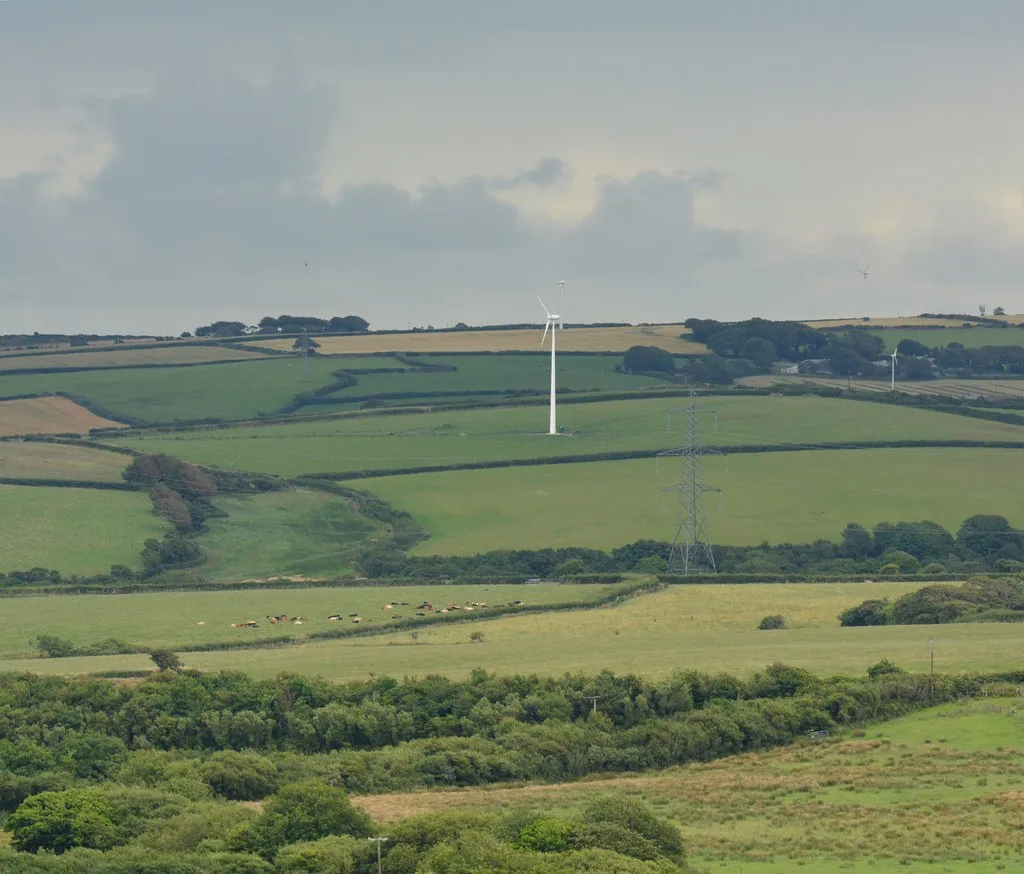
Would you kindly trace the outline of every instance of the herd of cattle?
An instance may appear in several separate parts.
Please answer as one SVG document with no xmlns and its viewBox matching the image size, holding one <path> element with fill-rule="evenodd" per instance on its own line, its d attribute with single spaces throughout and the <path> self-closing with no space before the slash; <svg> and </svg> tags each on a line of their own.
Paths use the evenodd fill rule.
<svg viewBox="0 0 1024 874">
<path fill-rule="evenodd" d="M 424 602 L 411 608 L 415 616 L 424 617 L 430 614 L 445 614 L 453 612 L 471 612 L 478 609 L 485 609 L 493 606 L 484 602 L 466 601 L 461 604 L 451 603 L 437 611 L 431 602 Z M 300 625 L 309 621 L 308 617 L 300 616 L 291 617 L 286 614 L 265 617 L 270 625 L 289 624 Z M 327 616 L 327 621 L 340 622 L 347 618 L 352 624 L 373 623 L 374 619 L 366 619 L 358 613 L 351 613 L 346 616 L 340 613 Z M 386 612 L 391 612 L 390 619 L 402 619 L 404 614 L 395 611 L 397 607 L 410 607 L 409 602 L 385 603 L 379 610 Z M 244 622 L 231 623 L 229 628 L 260 628 L 259 622 L 251 619 Z M 506 607 L 524 607 L 524 602 L 520 600 L 508 601 Z M 206 625 L 204 621 L 198 625 Z"/>
</svg>

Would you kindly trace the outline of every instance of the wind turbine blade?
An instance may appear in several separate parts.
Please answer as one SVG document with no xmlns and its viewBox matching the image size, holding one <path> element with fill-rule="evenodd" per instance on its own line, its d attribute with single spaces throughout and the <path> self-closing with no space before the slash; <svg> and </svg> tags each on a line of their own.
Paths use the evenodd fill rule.
<svg viewBox="0 0 1024 874">
<path fill-rule="evenodd" d="M 541 344 L 541 348 L 543 348 L 549 328 L 552 326 L 550 320 L 546 321 L 545 328 Z"/>
<path fill-rule="evenodd" d="M 541 305 L 544 309 L 547 316 L 550 317 L 551 315 L 550 311 L 547 308 L 542 299 L 538 296 L 537 297 L 537 298 Z"/>
<path fill-rule="evenodd" d="M 560 292 L 559 315 L 559 319 L 558 328 L 561 330 L 564 326 L 564 282 L 560 282 L 559 285 Z"/>
</svg>

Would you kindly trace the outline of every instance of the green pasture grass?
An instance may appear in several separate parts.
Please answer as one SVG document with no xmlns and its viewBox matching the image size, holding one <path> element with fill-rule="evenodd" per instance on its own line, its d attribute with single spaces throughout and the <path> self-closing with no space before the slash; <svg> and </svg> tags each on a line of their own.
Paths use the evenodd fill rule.
<svg viewBox="0 0 1024 874">
<path fill-rule="evenodd" d="M 1015 327 L 988 327 L 979 326 L 971 328 L 955 327 L 943 327 L 909 329 L 901 327 L 890 327 L 878 329 L 868 329 L 870 333 L 881 338 L 889 351 L 903 339 L 914 340 L 930 348 L 947 345 L 954 342 L 969 348 L 977 348 L 983 346 L 997 346 L 1024 345 L 1024 329 Z"/>
<path fill-rule="evenodd" d="M 932 520 L 955 532 L 964 519 L 974 514 L 1002 514 L 1016 524 L 1022 524 L 1020 496 L 1024 483 L 1020 450 L 919 448 L 844 451 L 830 450 L 734 455 L 726 459 L 711 457 L 703 463 L 709 485 L 723 488 L 721 495 L 709 494 L 706 500 L 712 542 L 725 544 L 802 543 L 821 538 L 837 541 L 846 523 L 857 522 L 869 528 L 880 522 Z M 675 529 L 677 493 L 661 491 L 678 483 L 680 461 L 652 459 L 417 474 L 363 480 L 357 484 L 411 513 L 432 535 L 414 549 L 420 554 L 470 554 L 496 549 L 584 546 L 606 549 L 645 538 L 671 540 Z"/>
<path fill-rule="evenodd" d="M 32 596 L 5 598 L 0 603 L 5 620 L 0 630 L 0 653 L 7 655 L 35 654 L 34 639 L 41 634 L 52 634 L 81 646 L 114 637 L 138 645 L 182 648 L 215 642 L 263 640 L 288 634 L 298 638 L 313 631 L 352 626 L 348 613 L 359 613 L 365 621 L 364 627 L 386 627 L 395 622 L 392 615 L 415 616 L 414 606 L 428 600 L 439 610 L 451 603 L 480 602 L 496 606 L 520 599 L 529 607 L 558 603 L 590 601 L 607 592 L 607 586 L 546 583 L 530 585 L 472 585 L 314 588 L 269 586 L 247 590 L 144 593 L 125 595 L 52 595 L 43 600 Z M 308 617 L 302 625 L 289 624 L 271 625 L 265 616 Z M 45 672 L 62 660 L 30 660 L 29 669 Z M 230 629 L 230 624 L 256 620 L 260 628 Z M 255 663 L 270 650 L 250 650 L 246 655 Z M 127 657 L 144 667 L 152 663 L 145 657 Z M 328 622 L 328 615 L 343 614 L 343 622 Z M 470 625 L 459 623 L 465 630 L 462 636 L 468 638 Z M 402 632 L 401 639 L 411 643 L 409 632 Z M 393 610 L 381 609 L 391 603 Z"/>
<path fill-rule="evenodd" d="M 843 610 L 868 598 L 897 597 L 918 587 L 921 583 L 836 583 L 673 586 L 659 593 L 635 597 L 616 606 L 590 610 L 531 614 L 422 628 L 416 643 L 404 632 L 270 649 L 183 653 L 186 664 L 205 671 L 236 670 L 268 678 L 286 670 L 342 681 L 363 678 L 371 674 L 397 676 L 437 674 L 463 678 L 479 667 L 502 674 L 610 670 L 663 678 L 678 668 L 748 675 L 778 660 L 824 675 L 859 675 L 884 657 L 913 672 L 929 670 L 930 640 L 935 640 L 936 671 L 998 671 L 1022 663 L 1024 638 L 1013 623 L 839 628 L 837 616 Z M 414 601 L 413 597 L 398 598 L 392 588 L 276 592 L 248 610 L 256 616 L 222 611 L 218 620 L 222 624 L 302 608 L 298 598 L 323 598 L 324 611 L 341 610 L 364 596 L 369 599 L 368 613 L 380 618 L 379 598 Z M 50 673 L 143 669 L 150 665 L 144 656 L 114 656 L 94 658 L 0 662 L 0 670 L 31 670 Z M 529 604 L 540 603 L 541 586 L 491 586 L 478 600 L 506 602 L 520 597 Z M 182 596 L 174 630 L 184 634 L 211 611 L 191 609 L 207 603 L 197 595 Z M 116 618 L 96 617 L 88 633 L 96 638 L 112 635 L 133 640 Z M 757 631 L 762 616 L 780 613 L 788 618 L 792 627 L 778 631 Z M 449 586 L 423 589 L 436 605 Z M 154 621 L 169 621 L 154 616 L 140 621 L 155 641 Z M 221 641 L 229 632 L 219 628 L 200 632 Z M 3 647 L 10 653 L 23 646 L 24 629 L 19 627 L 15 646 Z M 238 631 L 241 640 L 268 629 Z M 473 632 L 482 632 L 484 643 L 470 642 Z M 565 589 L 552 600 L 567 600 Z"/>
<path fill-rule="evenodd" d="M 0 478 L 47 479 L 117 482 L 121 481 L 121 473 L 131 459 L 127 455 L 78 446 L 60 444 L 12 441 L 0 441 Z"/>
<path fill-rule="evenodd" d="M 569 784 L 533 784 L 353 797 L 353 801 L 384 824 L 406 816 L 456 808 L 501 812 L 524 807 L 557 815 L 574 814 L 593 798 L 612 792 L 639 798 L 680 827 L 691 865 L 696 869 L 721 874 L 799 872 L 979 872 L 1017 871 L 1024 840 L 1019 825 L 1024 785 L 1024 757 L 1021 752 L 1022 725 L 1018 699 L 995 699 L 940 706 L 864 730 L 864 738 L 849 735 L 822 743 L 804 741 L 785 748 L 685 766 L 654 773 L 596 778 Z M 970 734 L 978 735 L 969 751 L 953 739 Z"/>
<path fill-rule="evenodd" d="M 337 577 L 352 570 L 352 554 L 379 530 L 379 526 L 361 514 L 346 500 L 320 492 L 293 490 L 246 496 L 221 496 L 216 499 L 216 506 L 227 513 L 227 518 L 211 518 L 201 543 L 209 558 L 202 571 L 218 581 L 278 576 Z"/>
<path fill-rule="evenodd" d="M 0 571 L 40 567 L 58 570 L 65 574 L 95 574 L 106 571 L 112 563 L 139 566 L 139 553 L 146 538 L 162 536 L 167 527 L 153 514 L 148 495 L 142 493 L 48 487 L 31 487 L 0 485 Z"/>
<path fill-rule="evenodd" d="M 0 397 L 63 392 L 82 397 L 114 416 L 161 423 L 211 418 L 242 419 L 275 412 L 289 402 L 295 395 L 335 381 L 331 374 L 343 366 L 339 360 L 314 356 L 306 360 L 307 373 L 303 379 L 303 365 L 296 356 L 252 361 L 232 362 L 196 367 L 170 367 L 23 375 L 0 375 Z M 390 366 L 376 357 L 363 360 L 366 366 Z M 360 366 L 358 361 L 344 366 Z"/>
<path fill-rule="evenodd" d="M 549 436 L 547 406 L 519 407 L 395 415 L 364 416 L 280 425 L 252 426 L 113 439 L 108 442 L 175 455 L 197 463 L 290 476 L 307 473 L 394 468 L 634 450 L 667 449 L 678 445 L 683 439 L 684 414 L 673 415 L 670 433 L 668 411 L 680 409 L 684 399 L 639 397 L 634 399 L 560 405 L 559 419 L 569 434 Z M 1022 427 L 912 408 L 810 396 L 776 397 L 710 397 L 701 405 L 717 411 L 717 431 L 710 415 L 703 416 L 703 438 L 710 445 L 772 444 L 785 442 L 830 443 L 864 440 L 937 439 L 1024 440 Z"/>
</svg>

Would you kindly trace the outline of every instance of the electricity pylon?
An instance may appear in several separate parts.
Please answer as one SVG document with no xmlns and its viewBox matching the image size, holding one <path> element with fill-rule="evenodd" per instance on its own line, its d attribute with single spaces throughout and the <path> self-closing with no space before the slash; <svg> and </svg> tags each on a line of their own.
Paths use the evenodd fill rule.
<svg viewBox="0 0 1024 874">
<path fill-rule="evenodd" d="M 678 502 L 675 535 L 670 549 L 667 570 L 687 575 L 702 572 L 717 573 L 708 527 L 705 500 L 705 493 L 721 491 L 705 482 L 703 470 L 703 458 L 707 455 L 724 455 L 721 451 L 707 448 L 702 445 L 700 431 L 700 416 L 705 413 L 714 415 L 715 411 L 698 407 L 696 392 L 691 388 L 689 405 L 678 411 L 686 414 L 686 444 L 679 448 L 660 453 L 658 457 L 681 457 L 680 478 L 678 484 L 663 490 L 678 492 Z"/>
</svg>

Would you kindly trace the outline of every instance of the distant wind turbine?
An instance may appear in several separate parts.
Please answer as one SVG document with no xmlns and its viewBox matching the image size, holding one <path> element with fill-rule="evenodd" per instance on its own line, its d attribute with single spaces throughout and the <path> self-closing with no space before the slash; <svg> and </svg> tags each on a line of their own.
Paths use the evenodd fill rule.
<svg viewBox="0 0 1024 874">
<path fill-rule="evenodd" d="M 891 381 L 891 390 L 894 395 L 895 392 L 895 369 L 897 361 L 897 357 L 898 349 L 894 349 L 893 353 L 891 355 L 892 372 Z"/>
<path fill-rule="evenodd" d="M 551 362 L 549 434 L 553 435 L 557 434 L 556 397 L 556 332 L 562 328 L 562 317 L 560 313 L 551 313 L 547 308 L 542 299 L 538 295 L 538 299 L 546 314 L 546 322 L 541 344 L 542 349 L 550 328 L 551 332 Z M 564 281 L 558 281 L 560 296 L 560 310 L 564 299 Z"/>
<path fill-rule="evenodd" d="M 867 280 L 869 273 L 869 268 L 868 270 L 869 265 L 865 265 L 864 268 L 855 268 L 856 271 L 861 274 L 864 279 Z"/>
</svg>

